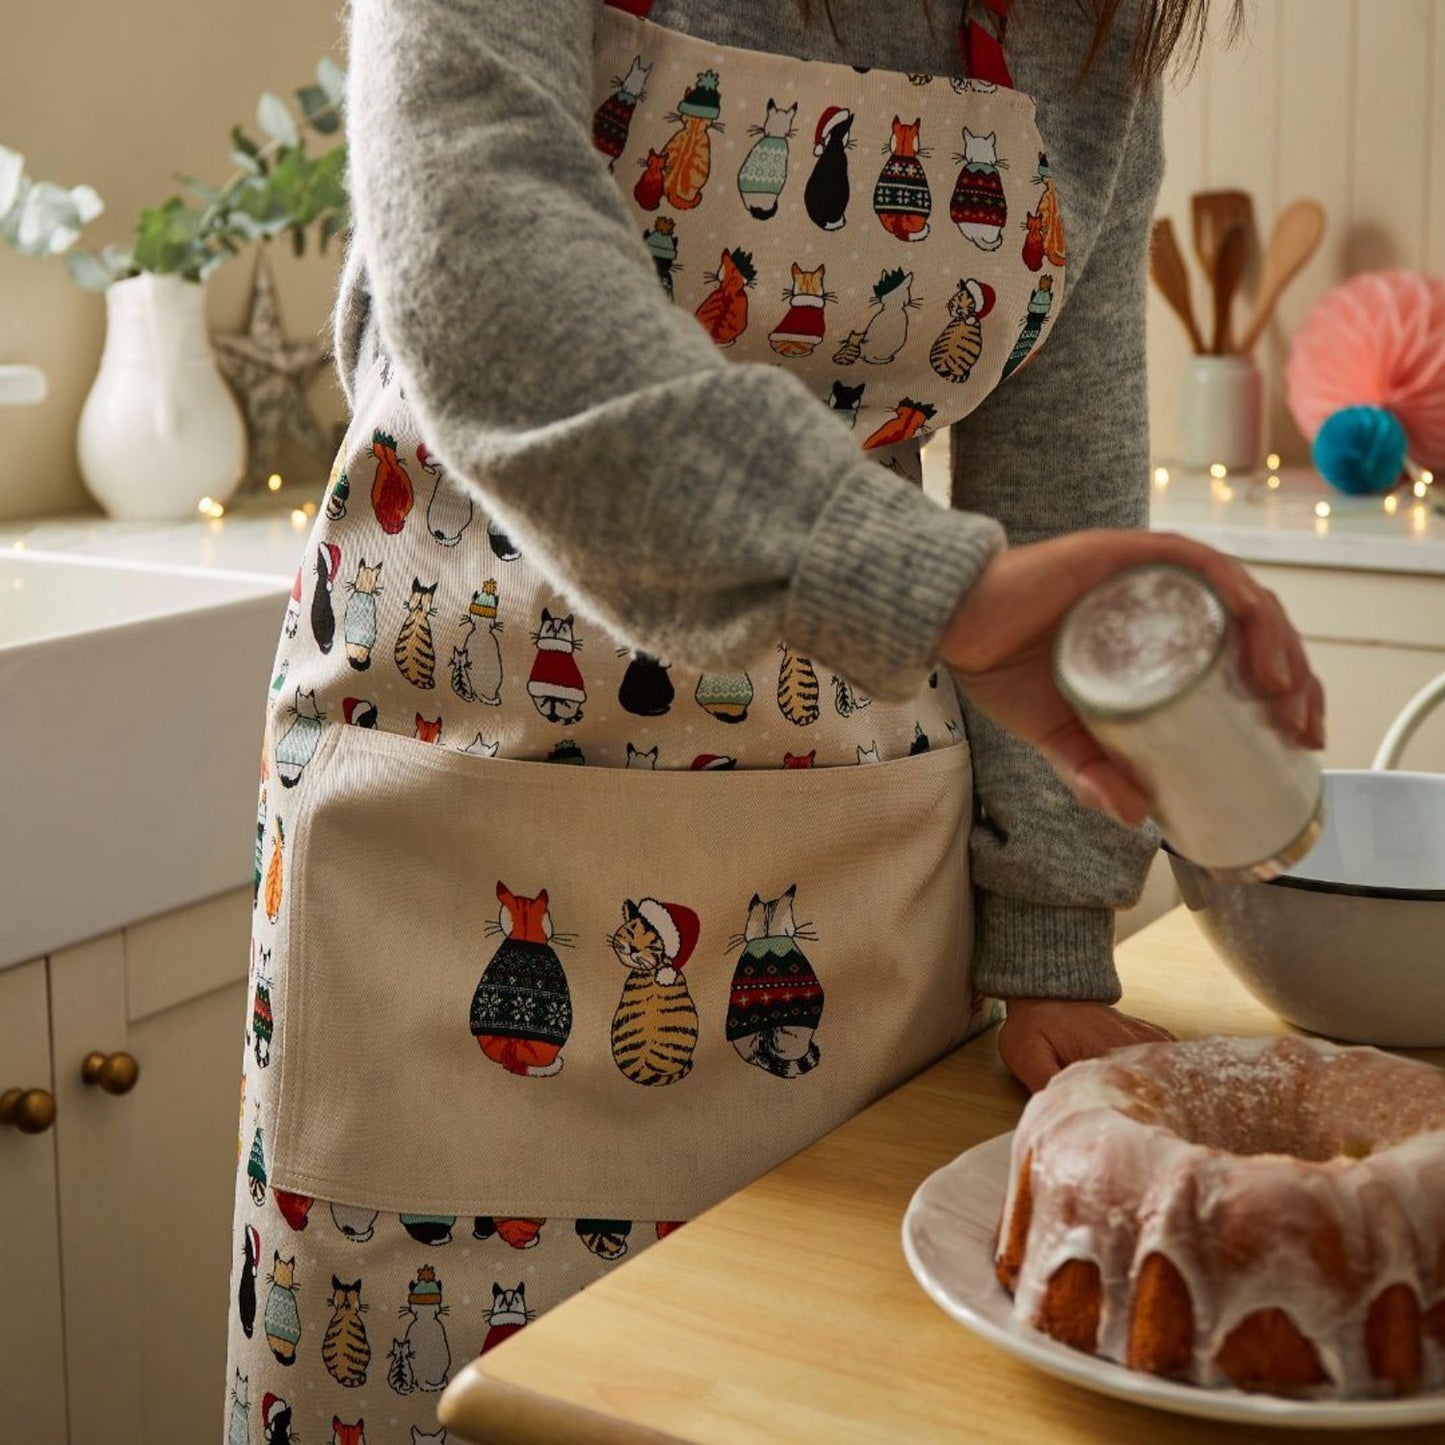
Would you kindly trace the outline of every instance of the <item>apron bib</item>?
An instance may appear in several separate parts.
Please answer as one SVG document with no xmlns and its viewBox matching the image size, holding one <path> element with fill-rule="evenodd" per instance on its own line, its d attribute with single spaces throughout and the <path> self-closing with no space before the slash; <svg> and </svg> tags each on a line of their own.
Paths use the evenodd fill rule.
<svg viewBox="0 0 1445 1445">
<path fill-rule="evenodd" d="M 254 990 L 268 1031 L 253 1143 L 274 1188 L 391 1213 L 679 1219 L 702 1210 L 845 1120 L 993 1019 L 969 981 L 971 777 L 957 696 L 945 672 L 904 705 L 876 702 L 783 642 L 740 673 L 700 673 L 628 649 L 580 615 L 429 452 L 387 358 L 379 355 L 358 385 L 356 407 L 287 615 L 273 683 L 257 832 Z M 964 28 L 972 80 L 864 71 L 717 46 L 654 26 L 644 0 L 603 10 L 596 40 L 594 131 L 664 288 L 734 357 L 793 370 L 879 460 L 912 474 L 923 436 L 964 416 L 1038 346 L 1062 290 L 1063 234 L 1029 99 L 1010 89 L 992 25 Z"/>
</svg>

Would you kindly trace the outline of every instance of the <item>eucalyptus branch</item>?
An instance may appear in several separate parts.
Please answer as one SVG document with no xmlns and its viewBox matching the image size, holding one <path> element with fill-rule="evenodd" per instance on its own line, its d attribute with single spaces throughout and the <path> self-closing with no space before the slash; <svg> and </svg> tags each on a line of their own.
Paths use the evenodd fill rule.
<svg viewBox="0 0 1445 1445">
<path fill-rule="evenodd" d="M 230 135 L 235 170 L 219 189 L 185 176 L 175 177 L 195 201 L 174 194 L 157 207 L 142 210 L 131 247 L 107 246 L 98 254 L 69 248 L 104 207 L 90 187 L 66 188 L 32 181 L 24 172 L 22 157 L 0 146 L 0 237 L 28 254 L 68 254 L 65 259 L 73 278 L 88 289 L 103 290 L 116 280 L 143 272 L 168 273 L 199 281 L 230 256 L 239 255 L 243 245 L 290 231 L 295 252 L 303 255 L 307 228 L 317 223 L 321 250 L 350 223 L 345 181 L 346 148 L 343 140 L 319 156 L 307 155 L 304 130 L 332 136 L 342 128 L 345 74 L 327 57 L 317 65 L 316 82 L 294 92 L 301 112 L 300 123 L 284 100 L 269 91 L 261 96 L 255 118 L 266 139 L 258 145 L 237 124 Z"/>
</svg>

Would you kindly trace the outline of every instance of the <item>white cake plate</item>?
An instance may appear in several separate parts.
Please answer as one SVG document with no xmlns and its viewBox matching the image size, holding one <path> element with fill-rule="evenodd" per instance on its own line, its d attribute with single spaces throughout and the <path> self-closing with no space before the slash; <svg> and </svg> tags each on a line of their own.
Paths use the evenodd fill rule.
<svg viewBox="0 0 1445 1445">
<path fill-rule="evenodd" d="M 1016 1320 L 1011 1299 L 994 1275 L 993 1245 L 1008 1179 L 1012 1132 L 976 1146 L 930 1176 L 915 1192 L 903 1221 L 902 1240 L 909 1267 L 927 1293 L 947 1314 L 1000 1348 L 1050 1374 L 1095 1391 L 1135 1403 L 1201 1418 L 1316 1430 L 1399 1427 L 1445 1422 L 1445 1390 L 1403 1399 L 1330 1401 L 1294 1399 L 1227 1389 L 1207 1389 L 1163 1379 L 1070 1348 Z"/>
</svg>

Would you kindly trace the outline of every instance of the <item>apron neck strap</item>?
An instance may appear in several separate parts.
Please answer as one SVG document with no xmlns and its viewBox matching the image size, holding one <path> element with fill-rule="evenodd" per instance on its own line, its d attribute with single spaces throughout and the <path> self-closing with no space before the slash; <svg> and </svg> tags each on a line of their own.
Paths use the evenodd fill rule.
<svg viewBox="0 0 1445 1445">
<path fill-rule="evenodd" d="M 1004 31 L 1011 0 L 965 0 L 959 32 L 960 49 L 965 73 L 970 78 L 1012 88 L 1012 79 L 1003 50 Z M 643 19 L 649 18 L 656 0 L 605 0 L 608 6 Z"/>
</svg>

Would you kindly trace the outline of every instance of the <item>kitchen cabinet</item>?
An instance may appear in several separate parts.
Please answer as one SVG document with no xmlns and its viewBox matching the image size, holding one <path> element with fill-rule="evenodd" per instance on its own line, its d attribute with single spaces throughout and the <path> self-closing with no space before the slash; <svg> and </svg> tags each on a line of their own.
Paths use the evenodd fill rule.
<svg viewBox="0 0 1445 1445">
<path fill-rule="evenodd" d="M 223 1418 L 231 1217 L 247 973 L 250 891 L 247 887 L 0 973 L 0 1088 L 45 1086 L 55 1096 L 54 1126 L 41 1136 L 0 1129 L 0 1288 L 7 1302 L 0 1319 L 0 1434 L 33 1445 L 209 1440 L 218 1436 Z"/>
<path fill-rule="evenodd" d="M 62 1337 L 60 1248 L 56 1196 L 56 1131 L 45 1123 L 46 1102 L 53 1094 L 45 961 L 39 960 L 0 973 L 0 1097 L 9 1094 L 6 1125 L 0 1125 L 0 1327 L 0 1433 L 7 1439 L 44 1444 L 66 1438 L 66 1397 Z"/>
</svg>

